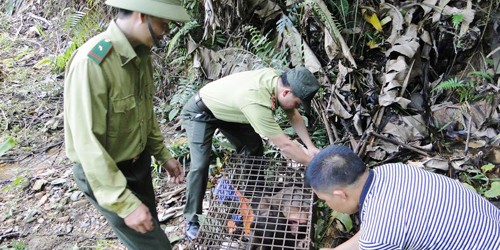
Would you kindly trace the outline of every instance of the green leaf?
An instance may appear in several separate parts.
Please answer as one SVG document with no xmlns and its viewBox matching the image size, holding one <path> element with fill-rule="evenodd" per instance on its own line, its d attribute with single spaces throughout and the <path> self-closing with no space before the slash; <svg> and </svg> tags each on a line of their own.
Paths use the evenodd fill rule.
<svg viewBox="0 0 500 250">
<path fill-rule="evenodd" d="M 182 235 L 172 235 L 174 236 L 169 236 L 169 240 L 171 244 L 172 244 L 178 241 L 184 240 L 186 238 Z"/>
<path fill-rule="evenodd" d="M 471 190 L 477 193 L 476 189 L 471 185 L 467 183 L 463 183 L 462 181 L 462 184 Z"/>
<path fill-rule="evenodd" d="M 173 109 L 169 112 L 169 121 L 171 121 L 176 117 L 179 112 L 179 109 L 177 108 Z"/>
<path fill-rule="evenodd" d="M 10 137 L 7 141 L 1 144 L 0 145 L 0 156 L 2 156 L 6 152 L 14 147 L 15 143 L 13 139 L 11 138 Z"/>
<path fill-rule="evenodd" d="M 353 226 L 352 223 L 351 217 L 347 214 L 338 212 L 337 211 L 333 211 L 331 215 L 333 218 L 338 220 L 344 227 L 347 233 L 351 231 Z"/>
<path fill-rule="evenodd" d="M 490 164 L 483 165 L 481 168 L 481 170 L 484 172 L 482 173 L 487 173 L 489 171 L 493 170 L 495 166 L 493 164 L 489 163 Z"/>
<path fill-rule="evenodd" d="M 500 196 L 500 182 L 496 181 L 498 182 L 494 182 L 491 184 L 491 188 L 484 193 L 484 196 L 487 198 L 494 198 Z"/>
<path fill-rule="evenodd" d="M 340 9 L 337 5 L 337 7 L 341 13 L 344 17 L 348 15 L 349 13 L 349 1 L 347 0 L 341 0 L 339 1 L 340 3 Z"/>
<path fill-rule="evenodd" d="M 293 127 L 288 127 L 289 128 L 285 128 L 283 131 L 284 133 L 290 136 L 295 136 L 296 134 L 296 133 Z"/>
<path fill-rule="evenodd" d="M 464 18 L 464 15 L 460 13 L 455 13 L 457 14 L 453 14 L 452 18 L 452 22 L 455 29 L 458 29 L 459 26 L 462 22 Z"/>
</svg>

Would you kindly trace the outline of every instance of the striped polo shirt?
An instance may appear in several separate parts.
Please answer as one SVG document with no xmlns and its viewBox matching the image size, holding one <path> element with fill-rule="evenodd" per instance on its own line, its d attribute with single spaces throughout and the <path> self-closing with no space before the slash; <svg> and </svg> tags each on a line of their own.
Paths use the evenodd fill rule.
<svg viewBox="0 0 500 250">
<path fill-rule="evenodd" d="M 421 169 L 402 164 L 387 164 L 370 170 L 369 176 L 361 194 L 360 205 L 360 213 L 361 223 L 359 243 L 360 249 L 463 249 L 500 250 L 500 210 L 483 198 L 457 181 L 450 178 Z"/>
</svg>

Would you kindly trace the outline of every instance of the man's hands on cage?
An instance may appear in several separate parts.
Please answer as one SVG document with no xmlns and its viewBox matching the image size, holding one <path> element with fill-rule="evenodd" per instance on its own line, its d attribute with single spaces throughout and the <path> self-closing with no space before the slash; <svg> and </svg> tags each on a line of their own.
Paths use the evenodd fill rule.
<svg viewBox="0 0 500 250">
<path fill-rule="evenodd" d="M 177 184 L 183 183 L 185 179 L 184 174 L 183 168 L 179 161 L 173 158 L 169 160 L 162 164 L 162 168 L 163 168 L 167 171 L 170 176 L 170 178 L 169 182 Z"/>
</svg>

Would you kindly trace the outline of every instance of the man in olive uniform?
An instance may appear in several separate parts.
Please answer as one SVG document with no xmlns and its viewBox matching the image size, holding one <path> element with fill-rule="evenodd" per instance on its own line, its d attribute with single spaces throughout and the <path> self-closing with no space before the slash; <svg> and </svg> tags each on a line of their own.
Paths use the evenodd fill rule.
<svg viewBox="0 0 500 250">
<path fill-rule="evenodd" d="M 153 109 L 153 99 L 154 85 L 150 50 L 153 45 L 159 46 L 161 39 L 168 30 L 169 22 L 174 21 L 184 22 L 189 20 L 189 16 L 178 0 L 107 0 L 106 4 L 120 9 L 117 19 L 111 23 L 106 31 L 92 38 L 79 48 L 71 58 L 66 69 L 64 99 L 65 141 L 67 156 L 76 163 L 73 168 L 75 181 L 91 203 L 106 217 L 110 225 L 122 243 L 129 249 L 171 249 L 170 242 L 161 228 L 157 216 L 155 199 L 151 175 L 151 155 L 169 174 L 174 183 L 184 182 L 184 175 L 180 163 L 170 155 L 165 145 Z"/>
<path fill-rule="evenodd" d="M 300 66 L 282 73 L 271 68 L 242 72 L 230 75 L 210 83 L 205 86 L 187 102 L 182 111 L 184 126 L 187 131 L 191 157 L 190 171 L 187 177 L 187 203 L 185 207 L 184 214 L 186 221 L 186 234 L 189 239 L 194 239 L 199 229 L 198 215 L 202 213 L 202 203 L 207 186 L 212 137 L 216 129 L 223 133 L 236 149 L 237 153 L 255 156 L 263 156 L 263 143 L 260 135 L 268 137 L 271 142 L 280 149 L 285 156 L 302 164 L 307 164 L 318 151 L 310 138 L 303 119 L 297 109 L 302 104 L 307 113 L 310 108 L 310 102 L 320 86 L 313 74 L 304 67 Z M 308 154 L 284 133 L 274 118 L 275 109 L 279 107 L 283 109 L 296 132 L 308 150 Z"/>
</svg>

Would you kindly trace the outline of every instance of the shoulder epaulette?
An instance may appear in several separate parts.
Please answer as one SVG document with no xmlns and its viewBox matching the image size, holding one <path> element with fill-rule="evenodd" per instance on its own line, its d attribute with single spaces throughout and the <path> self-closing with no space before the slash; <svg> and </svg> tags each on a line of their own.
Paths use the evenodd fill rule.
<svg viewBox="0 0 500 250">
<path fill-rule="evenodd" d="M 88 57 L 94 61 L 98 64 L 100 64 L 111 50 L 113 46 L 110 40 L 106 39 L 103 39 L 96 44 L 92 50 L 88 53 Z"/>
</svg>

